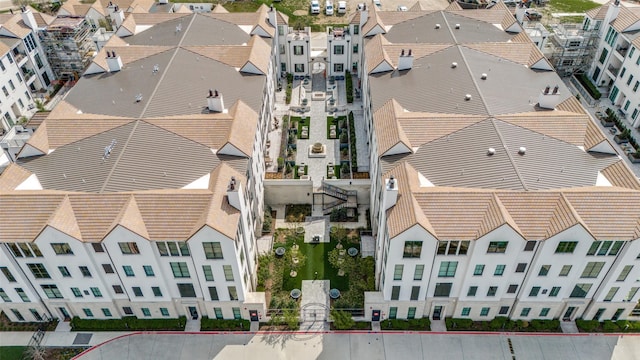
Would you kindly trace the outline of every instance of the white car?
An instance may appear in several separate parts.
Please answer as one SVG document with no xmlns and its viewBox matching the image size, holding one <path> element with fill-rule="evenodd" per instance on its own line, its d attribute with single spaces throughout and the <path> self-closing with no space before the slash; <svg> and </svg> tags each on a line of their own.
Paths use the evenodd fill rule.
<svg viewBox="0 0 640 360">
<path fill-rule="evenodd" d="M 339 1 L 338 4 L 337 10 L 338 14 L 345 14 L 347 11 L 347 5 L 346 1 Z"/>
<path fill-rule="evenodd" d="M 310 9 L 311 14 L 319 14 L 320 12 L 320 8 L 319 1 L 317 0 L 311 0 Z"/>
<path fill-rule="evenodd" d="M 325 14 L 328 15 L 333 15 L 334 13 L 333 3 L 329 0 L 327 0 L 325 3 Z"/>
<path fill-rule="evenodd" d="M 380 0 L 373 0 L 373 4 L 377 6 L 379 8 L 381 8 L 381 4 Z"/>
<path fill-rule="evenodd" d="M 358 11 L 362 11 L 365 7 L 365 4 L 363 3 L 358 3 L 357 5 L 357 9 Z"/>
<path fill-rule="evenodd" d="M 401 5 L 397 7 L 397 11 L 401 12 L 405 12 L 409 10 L 408 9 L 406 6 L 403 6 Z"/>
</svg>

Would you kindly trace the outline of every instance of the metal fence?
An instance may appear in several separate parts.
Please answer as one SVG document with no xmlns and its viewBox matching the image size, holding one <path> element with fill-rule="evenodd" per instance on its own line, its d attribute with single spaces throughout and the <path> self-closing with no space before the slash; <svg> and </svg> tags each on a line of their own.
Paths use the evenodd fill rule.
<svg viewBox="0 0 640 360">
<path fill-rule="evenodd" d="M 578 92 L 581 96 L 583 100 L 584 101 L 589 104 L 589 106 L 593 107 L 597 105 L 598 101 L 593 98 L 580 82 L 576 77 L 575 75 L 570 77 L 570 81 L 573 86 Z"/>
</svg>

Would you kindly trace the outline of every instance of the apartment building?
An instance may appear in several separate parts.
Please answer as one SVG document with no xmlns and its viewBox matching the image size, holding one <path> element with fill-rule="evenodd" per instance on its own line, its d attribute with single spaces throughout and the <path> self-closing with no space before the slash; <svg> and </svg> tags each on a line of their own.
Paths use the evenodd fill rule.
<svg viewBox="0 0 640 360">
<path fill-rule="evenodd" d="M 49 89 L 55 77 L 52 71 L 38 36 L 38 31 L 46 26 L 54 19 L 50 16 L 36 12 L 30 8 L 26 8 L 21 13 L 11 14 L 1 14 L 0 19 L 0 83 L 2 90 L 0 96 L 1 128 L 8 131 L 19 121 L 20 117 L 32 114 L 34 110 L 34 98 L 44 97 Z"/>
<path fill-rule="evenodd" d="M 371 194 L 373 232 L 376 239 L 376 275 L 378 291 L 365 294 L 366 315 L 374 320 L 390 318 L 457 317 L 488 321 L 497 315 L 518 319 L 629 319 L 639 300 L 640 244 L 636 230 L 640 208 L 640 184 L 593 121 L 562 82 L 557 73 L 501 2 L 487 10 L 463 10 L 455 3 L 443 11 L 382 12 L 373 7 L 359 15 L 366 18 L 361 28 L 363 47 L 361 74 L 364 114 L 370 130 L 372 187 Z"/>
<path fill-rule="evenodd" d="M 263 7 L 255 14 L 210 13 L 130 14 L 122 27 L 131 30 L 130 35 L 112 37 L 96 56 L 81 79 L 40 126 L 18 153 L 17 160 L 0 175 L 0 206 L 3 210 L 0 255 L 0 308 L 14 321 L 34 321 L 46 316 L 67 319 L 73 317 L 105 319 L 131 315 L 141 317 L 195 317 L 259 319 L 266 312 L 265 294 L 256 292 L 256 233 L 262 228 L 265 135 L 272 115 L 276 68 L 275 27 L 261 17 L 274 10 Z M 225 34 L 224 38 L 209 36 L 212 32 Z"/>
<path fill-rule="evenodd" d="M 640 27 L 640 7 L 636 4 L 614 1 L 592 10 L 585 15 L 584 26 L 598 31 L 599 35 L 599 41 L 593 62 L 588 73 L 589 77 L 611 104 L 630 125 L 636 127 L 640 125 L 639 115 L 640 111 L 640 97 L 637 92 L 640 85 L 640 54 L 637 50 L 640 45 L 637 35 L 637 31 Z"/>
<path fill-rule="evenodd" d="M 80 77 L 93 59 L 96 53 L 97 48 L 92 38 L 93 30 L 84 17 L 57 17 L 39 34 L 51 66 L 57 78 L 63 80 L 75 80 Z"/>
</svg>

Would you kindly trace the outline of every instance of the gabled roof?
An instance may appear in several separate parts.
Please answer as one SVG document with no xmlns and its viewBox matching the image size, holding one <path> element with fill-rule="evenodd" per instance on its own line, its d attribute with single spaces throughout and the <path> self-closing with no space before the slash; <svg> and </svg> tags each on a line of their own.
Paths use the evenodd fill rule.
<svg viewBox="0 0 640 360">
<path fill-rule="evenodd" d="M 384 50 L 384 44 L 388 43 L 382 35 L 376 35 L 370 40 L 366 43 L 365 47 L 365 51 L 367 55 L 367 73 L 370 73 L 383 63 L 387 63 L 390 68 L 392 65 L 392 61 Z"/>
<path fill-rule="evenodd" d="M 121 226 L 133 232 L 146 239 L 151 239 L 145 225 L 134 195 L 130 195 L 126 205 L 122 207 L 120 214 L 115 218 L 113 223 L 111 226 L 112 229 L 117 226 Z"/>
<path fill-rule="evenodd" d="M 31 176 L 33 175 L 30 171 L 12 162 L 0 175 L 0 191 L 5 191 L 14 190 L 21 184 Z"/>
<path fill-rule="evenodd" d="M 611 4 L 607 3 L 603 5 L 587 11 L 585 15 L 594 20 L 604 20 L 606 16 L 606 14 L 610 5 Z"/>
<path fill-rule="evenodd" d="M 404 131 L 398 122 L 397 118 L 402 109 L 398 103 L 394 100 L 390 100 L 373 114 L 374 122 L 374 126 L 376 133 L 383 135 L 378 137 L 378 154 L 383 155 L 390 149 L 399 144 L 404 145 L 407 149 L 411 149 L 411 145 Z"/>
<path fill-rule="evenodd" d="M 633 174 L 623 160 L 621 160 L 602 170 L 602 173 L 613 186 L 621 187 L 636 190 L 640 190 L 640 182 L 638 178 Z"/>
<path fill-rule="evenodd" d="M 640 21 L 640 8 L 634 7 L 620 6 L 619 12 L 616 18 L 611 23 L 614 29 L 619 32 L 625 32 L 627 29 Z"/>
<path fill-rule="evenodd" d="M 64 196 L 62 200 L 47 222 L 47 226 L 50 226 L 82 242 L 82 235 L 78 226 L 77 220 L 76 218 L 68 196 Z"/>
</svg>

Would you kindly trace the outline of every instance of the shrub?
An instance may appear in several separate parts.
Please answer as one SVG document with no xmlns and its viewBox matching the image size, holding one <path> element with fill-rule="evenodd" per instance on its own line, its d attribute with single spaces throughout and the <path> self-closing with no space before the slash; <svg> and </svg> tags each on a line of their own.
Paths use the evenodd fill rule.
<svg viewBox="0 0 640 360">
<path fill-rule="evenodd" d="M 337 330 L 345 330 L 350 329 L 355 326 L 355 322 L 350 313 L 343 311 L 332 309 L 331 312 L 331 316 L 334 325 Z"/>
<path fill-rule="evenodd" d="M 598 330 L 600 325 L 600 323 L 596 320 L 590 320 L 576 319 L 576 325 L 580 331 L 585 332 L 594 332 Z"/>
<path fill-rule="evenodd" d="M 467 330 L 471 329 L 473 325 L 473 321 L 471 319 L 451 318 L 446 318 L 445 321 L 447 328 L 451 330 L 455 329 L 462 330 Z"/>
<path fill-rule="evenodd" d="M 609 320 L 605 320 L 602 324 L 602 328 L 603 332 L 616 332 L 620 331 L 620 327 L 618 326 L 617 322 Z"/>
<path fill-rule="evenodd" d="M 286 97 L 286 104 L 290 104 L 291 100 L 292 93 L 292 89 L 293 75 L 291 74 L 287 74 L 287 78 Z"/>
<path fill-rule="evenodd" d="M 182 316 L 178 318 L 168 319 L 139 319 L 133 315 L 119 319 L 98 320 L 94 319 L 82 319 L 78 317 L 74 317 L 71 321 L 71 328 L 75 331 L 143 331 L 152 330 L 183 331 L 186 323 L 186 318 Z"/>
<path fill-rule="evenodd" d="M 204 331 L 220 330 L 223 331 L 246 331 L 250 329 L 250 321 L 242 319 L 233 319 L 229 320 L 221 319 L 211 319 L 205 316 L 201 320 L 201 330 Z"/>
<path fill-rule="evenodd" d="M 349 103 L 353 103 L 353 82 L 350 71 L 346 71 L 345 74 L 345 80 L 346 90 L 347 102 Z"/>
<path fill-rule="evenodd" d="M 578 80 L 595 100 L 597 100 L 601 98 L 601 94 L 597 88 L 591 81 L 586 74 L 578 74 L 576 77 Z"/>
<path fill-rule="evenodd" d="M 400 330 L 430 330 L 430 320 L 427 318 L 422 318 L 418 319 L 390 319 L 386 320 L 381 323 L 381 327 L 385 329 Z"/>
</svg>

